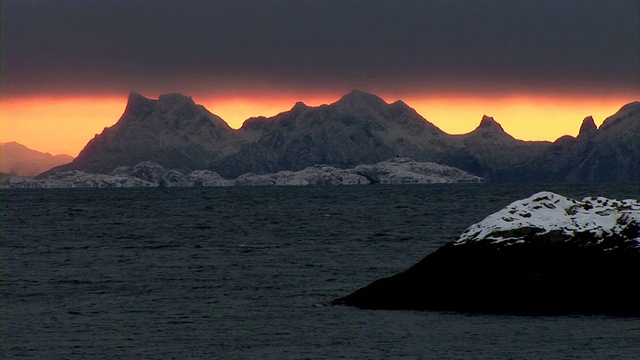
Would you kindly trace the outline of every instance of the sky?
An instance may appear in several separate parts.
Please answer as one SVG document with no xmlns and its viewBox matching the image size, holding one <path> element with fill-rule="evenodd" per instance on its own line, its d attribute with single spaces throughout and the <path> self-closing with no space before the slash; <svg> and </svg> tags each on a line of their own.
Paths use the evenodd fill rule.
<svg viewBox="0 0 640 360">
<path fill-rule="evenodd" d="M 159 94 L 178 92 L 188 95 L 237 129 L 249 116 L 271 116 L 290 109 L 298 100 L 313 106 L 334 102 L 354 88 L 374 93 L 387 101 L 404 100 L 428 120 L 448 133 L 472 132 L 484 114 L 494 117 L 508 133 L 522 140 L 554 140 L 563 135 L 576 135 L 583 117 L 592 115 L 598 125 L 627 102 L 640 100 L 640 3 L 636 0 L 179 0 L 2 0 L 1 5 L 1 142 L 16 141 L 41 151 L 77 155 L 84 145 L 104 128 L 115 124 L 123 111 L 130 91 L 155 99 Z"/>
</svg>

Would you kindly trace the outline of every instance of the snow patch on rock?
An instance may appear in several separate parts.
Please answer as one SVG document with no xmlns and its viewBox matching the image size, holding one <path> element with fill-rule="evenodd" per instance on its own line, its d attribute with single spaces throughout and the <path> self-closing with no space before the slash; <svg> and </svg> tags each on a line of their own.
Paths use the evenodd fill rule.
<svg viewBox="0 0 640 360">
<path fill-rule="evenodd" d="M 537 193 L 525 199 L 515 201 L 503 209 L 489 216 L 480 222 L 469 227 L 454 244 L 461 244 L 478 241 L 486 241 L 507 245 L 526 242 L 528 239 L 545 237 L 550 241 L 568 241 L 581 236 L 596 239 L 614 238 L 624 239 L 631 246 L 640 247 L 640 202 L 634 199 L 618 200 L 601 197 L 586 197 L 581 200 L 572 199 L 547 191 Z"/>
<path fill-rule="evenodd" d="M 53 174 L 44 179 L 40 180 L 25 178 L 12 178 L 1 185 L 6 188 L 95 188 L 118 187 L 152 187 L 158 184 L 127 175 L 122 175 L 90 174 L 75 170 Z"/>
<path fill-rule="evenodd" d="M 19 178 L 13 178 L 4 182 L 2 187 L 9 188 L 123 187 L 150 187 L 154 186 L 173 187 L 206 186 L 294 186 L 317 185 L 354 185 L 381 184 L 415 184 L 481 182 L 482 178 L 473 175 L 456 168 L 434 163 L 424 163 L 404 158 L 397 158 L 371 165 L 360 165 L 352 169 L 341 169 L 321 164 L 309 167 L 299 171 L 282 171 L 272 174 L 261 174 L 247 173 L 235 179 L 225 179 L 217 173 L 209 170 L 196 170 L 186 175 L 175 170 L 168 170 L 155 162 L 147 161 L 131 166 L 118 167 L 110 175 L 102 174 L 90 174 L 79 171 L 72 171 L 53 174 L 43 179 L 38 180 Z"/>
<path fill-rule="evenodd" d="M 484 180 L 479 177 L 466 172 L 460 169 L 431 162 L 418 162 L 408 158 L 395 158 L 386 161 L 371 165 L 359 165 L 354 169 L 357 174 L 367 177 L 372 183 L 391 184 L 420 184 L 443 183 L 478 183 Z"/>
<path fill-rule="evenodd" d="M 215 172 L 207 170 L 197 170 L 190 173 L 187 177 L 187 179 L 192 186 L 232 186 L 234 181 L 223 178 L 222 176 Z"/>
<path fill-rule="evenodd" d="M 245 186 L 249 185 L 254 186 L 266 185 L 287 186 L 326 185 L 363 185 L 370 184 L 370 181 L 365 177 L 358 174 L 352 169 L 339 169 L 325 165 L 315 165 L 299 171 L 283 171 L 273 174 L 258 175 L 251 173 L 242 175 L 235 180 L 234 184 L 240 186 Z"/>
</svg>

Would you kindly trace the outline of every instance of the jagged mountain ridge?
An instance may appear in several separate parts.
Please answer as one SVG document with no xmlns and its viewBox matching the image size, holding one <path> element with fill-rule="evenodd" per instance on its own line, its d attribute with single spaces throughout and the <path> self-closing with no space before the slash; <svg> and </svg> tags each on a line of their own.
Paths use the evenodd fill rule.
<svg viewBox="0 0 640 360">
<path fill-rule="evenodd" d="M 511 167 L 540 153 L 550 143 L 546 142 L 529 142 L 518 140 L 505 133 L 501 126 L 491 118 L 485 117 L 477 129 L 466 135 L 449 135 L 425 119 L 405 103 L 400 101 L 389 104 L 377 96 L 360 91 L 354 90 L 333 104 L 311 108 L 299 102 L 290 111 L 279 114 L 271 118 L 255 118 L 247 120 L 239 131 L 249 142 L 237 153 L 215 163 L 212 169 L 226 176 L 234 177 L 247 172 L 263 173 L 284 170 L 299 170 L 312 164 L 319 163 L 340 167 L 349 167 L 364 163 L 377 163 L 393 156 L 408 157 L 421 161 L 436 162 L 464 169 L 491 180 L 496 170 Z"/>
<path fill-rule="evenodd" d="M 399 101 L 389 105 L 379 97 L 356 90 L 332 104 L 312 107 L 299 103 L 290 110 L 270 118 L 255 118 L 247 120 L 238 132 L 249 141 L 240 151 L 214 164 L 214 169 L 224 175 L 232 177 L 249 172 L 266 173 L 287 170 L 297 171 L 314 164 L 325 164 L 338 167 L 352 167 L 359 164 L 369 164 L 379 162 L 395 156 L 413 158 L 419 161 L 437 161 L 447 145 L 444 139 L 447 135 L 434 125 L 427 121 L 410 107 Z"/>
<path fill-rule="evenodd" d="M 142 161 L 152 160 L 167 168 L 188 171 L 203 169 L 212 170 L 229 179 L 250 172 L 258 174 L 273 173 L 284 170 L 295 171 L 317 164 L 344 168 L 376 163 L 396 156 L 412 158 L 418 161 L 439 163 L 460 168 L 494 182 L 561 181 L 640 181 L 640 173 L 631 168 L 607 177 L 590 175 L 593 171 L 589 162 L 578 162 L 582 157 L 601 156 L 586 150 L 593 148 L 592 142 L 612 138 L 622 140 L 614 154 L 620 157 L 621 166 L 638 164 L 638 151 L 621 151 L 638 143 L 638 131 L 630 128 L 640 115 L 631 102 L 598 129 L 587 120 L 578 138 L 566 136 L 554 142 L 518 140 L 507 134 L 493 118 L 485 116 L 475 131 L 462 135 L 448 135 L 400 100 L 390 104 L 373 94 L 355 90 L 333 104 L 311 107 L 299 102 L 291 109 L 270 118 L 262 117 L 248 119 L 239 130 L 233 130 L 221 119 L 195 103 L 191 98 L 177 94 L 163 95 L 157 100 L 150 100 L 136 94 L 131 95 L 125 112 L 118 123 L 93 139 L 72 164 L 55 169 L 51 172 L 74 170 L 107 173 L 119 166 L 131 166 Z"/>
<path fill-rule="evenodd" d="M 640 181 L 640 102 L 636 101 L 625 105 L 615 114 L 607 118 L 597 130 L 591 117 L 585 118 L 576 138 L 565 136 L 555 141 L 548 150 L 498 176 L 506 181 L 551 182 L 614 182 L 618 181 L 631 182 Z"/>
</svg>

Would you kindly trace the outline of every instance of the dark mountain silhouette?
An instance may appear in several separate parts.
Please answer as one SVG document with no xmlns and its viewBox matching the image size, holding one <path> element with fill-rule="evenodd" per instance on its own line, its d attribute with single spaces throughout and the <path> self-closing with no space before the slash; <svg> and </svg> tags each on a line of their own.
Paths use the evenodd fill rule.
<svg viewBox="0 0 640 360">
<path fill-rule="evenodd" d="M 129 97 L 125 112 L 117 123 L 92 139 L 71 164 L 58 167 L 51 171 L 81 170 L 91 173 L 108 173 L 119 166 L 132 166 L 143 161 L 153 161 L 167 168 L 188 171 L 208 168 L 212 161 L 239 151 L 241 143 L 237 133 L 226 124 L 222 119 L 206 110 L 203 106 L 194 104 L 192 98 L 179 94 L 161 95 L 158 100 L 148 99 L 138 94 L 132 93 Z"/>
<path fill-rule="evenodd" d="M 0 144 L 0 171 L 6 175 L 14 175 L 26 177 L 30 177 L 35 176 L 58 165 L 69 163 L 73 160 L 73 157 L 66 155 L 54 155 L 34 150 L 16 142 L 8 142 Z"/>
<path fill-rule="evenodd" d="M 597 131 L 597 127 L 592 116 L 589 116 L 584 119 L 582 124 L 579 130 L 578 138 L 587 137 L 594 135 Z"/>
<path fill-rule="evenodd" d="M 443 149 L 447 147 L 447 135 L 435 126 L 427 121 L 414 110 L 401 101 L 389 105 L 377 96 L 359 91 L 353 91 L 335 103 L 318 107 L 308 107 L 300 102 L 289 111 L 279 114 L 271 118 L 254 118 L 247 120 L 238 132 L 247 142 L 239 152 L 214 163 L 213 168 L 224 176 L 234 177 L 247 172 L 262 173 L 276 172 L 282 170 L 299 170 L 314 164 L 325 164 L 338 167 L 351 167 L 361 164 L 372 164 L 397 156 L 411 158 L 422 161 L 438 161 L 442 156 Z"/>
<path fill-rule="evenodd" d="M 640 102 L 636 101 L 623 106 L 618 112 L 604 121 L 597 130 L 592 118 L 588 117 L 584 120 L 577 138 L 565 136 L 555 141 L 549 149 L 529 161 L 523 162 L 499 178 L 506 181 L 533 182 L 640 182 Z"/>
<path fill-rule="evenodd" d="M 356 89 L 333 104 L 311 107 L 299 101 L 292 109 L 270 118 L 260 117 L 248 119 L 239 130 L 233 130 L 221 119 L 187 97 L 177 94 L 162 95 L 157 101 L 131 93 L 125 112 L 118 123 L 94 138 L 71 164 L 56 168 L 50 171 L 77 170 L 98 173 L 108 173 L 121 166 L 131 166 L 143 161 L 154 161 L 166 168 L 187 171 L 202 169 L 212 170 L 229 179 L 247 173 L 265 174 L 285 170 L 297 171 L 318 163 L 345 169 L 361 164 L 373 164 L 395 157 L 404 157 L 425 162 L 435 162 L 460 168 L 495 182 L 560 181 L 640 181 L 638 136 L 640 123 L 639 102 L 628 104 L 597 129 L 591 117 L 585 119 L 577 138 L 565 136 L 552 143 L 544 141 L 524 141 L 513 138 L 492 117 L 484 116 L 476 130 L 464 135 L 448 135 L 431 123 L 402 101 L 387 103 L 377 96 Z M 607 171 L 607 163 L 614 168 Z"/>
<path fill-rule="evenodd" d="M 378 96 L 355 90 L 334 103 L 313 108 L 298 102 L 291 110 L 270 118 L 256 118 L 247 120 L 239 132 L 248 143 L 237 153 L 214 163 L 213 168 L 224 176 L 234 177 L 247 172 L 263 173 L 284 170 L 299 170 L 317 162 L 338 167 L 351 167 L 358 164 L 379 162 L 395 156 L 411 158 L 420 161 L 432 161 L 464 169 L 491 180 L 495 172 L 511 167 L 533 157 L 550 144 L 546 142 L 528 142 L 517 140 L 505 133 L 501 126 L 491 118 L 485 116 L 477 129 L 466 135 L 450 136 L 425 119 L 401 100 L 388 104 Z"/>
<path fill-rule="evenodd" d="M 540 141 L 523 141 L 514 138 L 503 130 L 502 126 L 491 117 L 485 115 L 476 129 L 468 134 L 452 136 L 455 146 L 440 162 L 464 169 L 492 181 L 496 181 L 500 173 L 532 158 L 541 153 L 550 146 L 550 142 Z"/>
</svg>

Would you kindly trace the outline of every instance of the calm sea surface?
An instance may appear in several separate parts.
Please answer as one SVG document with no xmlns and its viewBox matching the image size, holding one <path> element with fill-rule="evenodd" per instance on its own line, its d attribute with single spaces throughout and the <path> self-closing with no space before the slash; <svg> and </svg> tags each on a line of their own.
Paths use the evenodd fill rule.
<svg viewBox="0 0 640 360">
<path fill-rule="evenodd" d="M 343 296 L 374 280 L 406 269 L 446 242 L 455 239 L 466 227 L 515 200 L 545 189 L 572 196 L 600 195 L 619 198 L 640 198 L 640 185 L 575 185 L 529 186 L 464 184 L 460 185 L 316 187 L 267 187 L 144 189 L 2 190 L 1 257 L 1 304 L 2 358 L 66 359 L 316 359 L 362 358 L 507 359 L 638 359 L 640 355 L 640 319 L 593 316 L 567 317 L 526 317 L 402 311 L 366 311 L 353 308 L 326 306 L 332 299 Z"/>
</svg>

